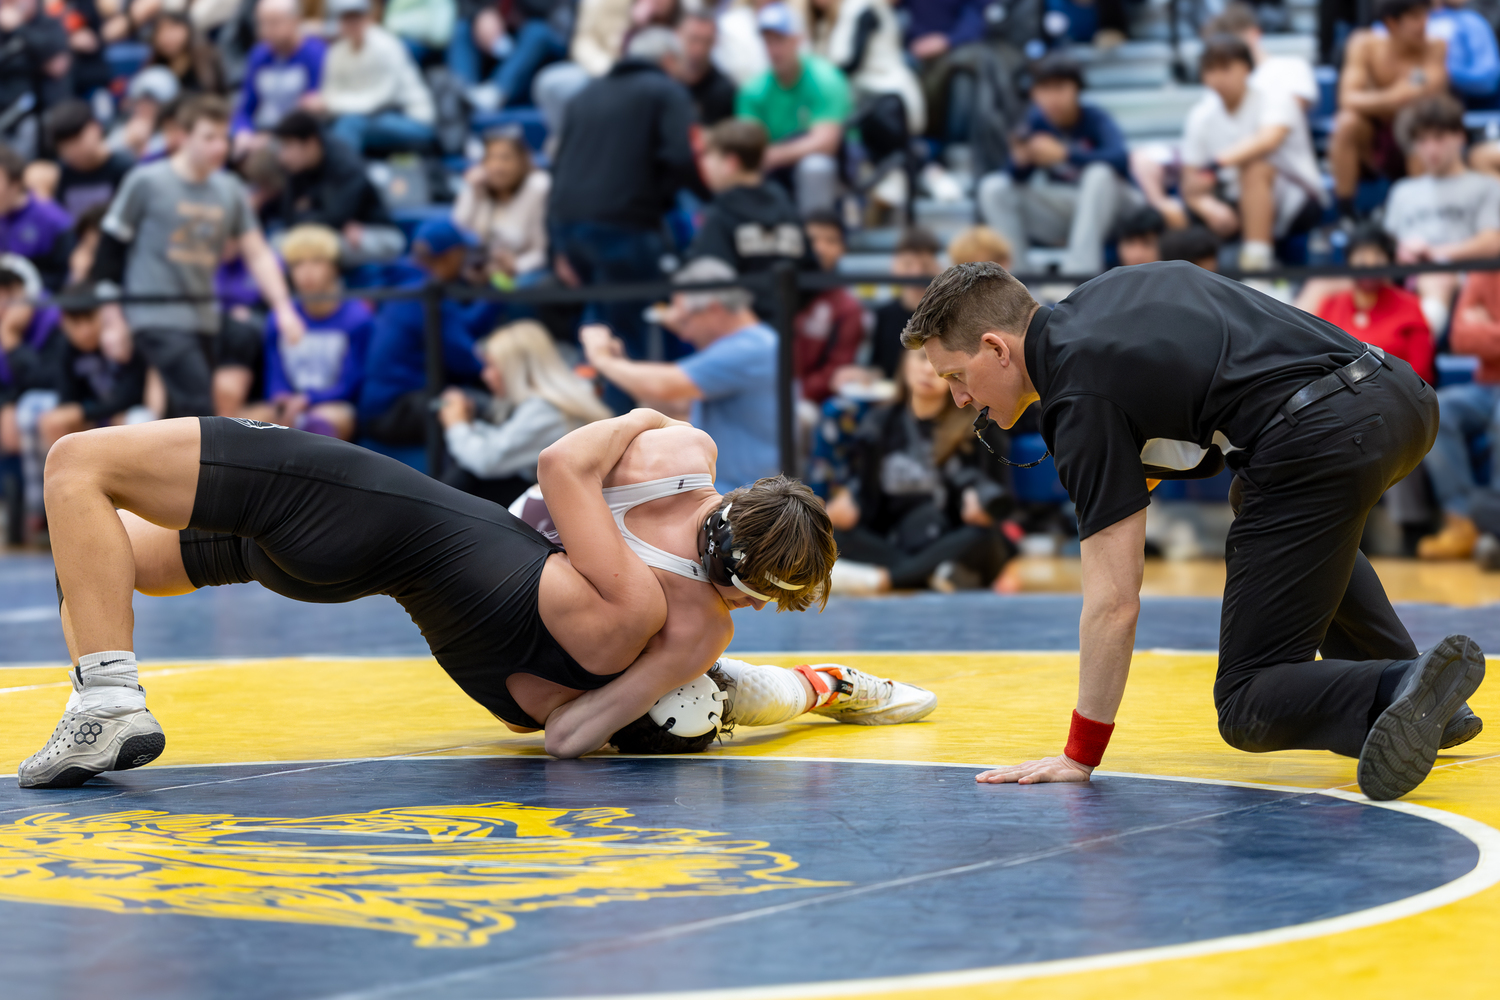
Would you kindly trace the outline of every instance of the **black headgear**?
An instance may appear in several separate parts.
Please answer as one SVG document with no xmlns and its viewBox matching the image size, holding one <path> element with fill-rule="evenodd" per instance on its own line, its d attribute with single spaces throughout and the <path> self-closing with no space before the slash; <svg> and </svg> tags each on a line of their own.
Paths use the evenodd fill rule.
<svg viewBox="0 0 1500 1000">
<path fill-rule="evenodd" d="M 700 528 L 698 539 L 698 548 L 700 563 L 710 581 L 721 586 L 732 586 L 758 600 L 769 602 L 774 598 L 751 589 L 740 577 L 744 553 L 734 547 L 733 533 L 728 517 L 732 504 L 727 504 L 709 514 Z M 804 588 L 785 583 L 775 577 L 767 575 L 768 581 L 783 590 L 796 591 Z"/>
</svg>

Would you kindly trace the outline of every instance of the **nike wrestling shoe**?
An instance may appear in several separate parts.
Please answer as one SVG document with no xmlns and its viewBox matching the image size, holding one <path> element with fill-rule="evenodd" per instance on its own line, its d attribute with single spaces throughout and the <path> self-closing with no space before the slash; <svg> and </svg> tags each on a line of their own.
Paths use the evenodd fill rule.
<svg viewBox="0 0 1500 1000">
<path fill-rule="evenodd" d="M 814 664 L 811 668 L 837 682 L 838 693 L 823 706 L 812 709 L 812 713 L 833 719 L 842 723 L 860 725 L 892 725 L 917 721 L 931 713 L 936 707 L 937 699 L 934 693 L 917 686 L 887 679 L 841 664 Z"/>
<path fill-rule="evenodd" d="M 142 709 L 115 717 L 98 716 L 80 712 L 66 711 L 47 744 L 21 764 L 17 777 L 20 788 L 74 788 L 102 772 L 132 769 L 154 761 L 165 749 L 165 737 L 162 729 L 149 710 Z"/>
<path fill-rule="evenodd" d="M 1360 753 L 1357 774 L 1359 787 L 1370 799 L 1382 801 L 1398 798 L 1418 786 L 1430 772 L 1450 722 L 1468 697 L 1472 696 L 1484 678 L 1486 666 L 1483 651 L 1467 636 L 1451 635 L 1420 656 L 1407 671 L 1390 704 L 1371 727 Z"/>
</svg>

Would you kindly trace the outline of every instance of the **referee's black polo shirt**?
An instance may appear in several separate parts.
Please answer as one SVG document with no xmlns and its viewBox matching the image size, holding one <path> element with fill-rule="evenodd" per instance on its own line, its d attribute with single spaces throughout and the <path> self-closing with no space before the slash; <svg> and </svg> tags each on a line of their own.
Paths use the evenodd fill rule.
<svg viewBox="0 0 1500 1000">
<path fill-rule="evenodd" d="M 1053 309 L 1040 308 L 1028 327 L 1024 347 L 1026 369 L 1040 397 L 1042 435 L 1054 454 L 1058 473 L 1076 507 L 1081 537 L 1086 537 L 1148 506 L 1147 478 L 1187 478 L 1185 471 L 1213 474 L 1223 464 L 1211 448 L 1225 453 L 1248 448 L 1281 404 L 1306 384 L 1356 359 L 1366 350 L 1360 341 L 1326 322 L 1260 292 L 1186 262 L 1174 261 L 1117 268 L 1078 287 Z"/>
</svg>

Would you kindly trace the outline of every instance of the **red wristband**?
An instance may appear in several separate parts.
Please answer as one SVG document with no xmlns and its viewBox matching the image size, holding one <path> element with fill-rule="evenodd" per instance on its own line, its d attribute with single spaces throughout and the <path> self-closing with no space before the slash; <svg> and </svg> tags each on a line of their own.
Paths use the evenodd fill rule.
<svg viewBox="0 0 1500 1000">
<path fill-rule="evenodd" d="M 1101 761 L 1115 727 L 1113 723 L 1106 724 L 1086 718 L 1073 710 L 1069 737 L 1065 750 L 1066 756 L 1076 762 L 1092 768 L 1098 766 Z"/>
</svg>

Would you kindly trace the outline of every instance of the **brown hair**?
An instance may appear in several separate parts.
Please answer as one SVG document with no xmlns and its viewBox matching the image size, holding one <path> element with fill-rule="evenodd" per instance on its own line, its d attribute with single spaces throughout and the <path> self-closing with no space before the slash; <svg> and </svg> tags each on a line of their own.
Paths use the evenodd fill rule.
<svg viewBox="0 0 1500 1000">
<path fill-rule="evenodd" d="M 1226 6 L 1221 13 L 1204 24 L 1202 30 L 1203 37 L 1224 34 L 1241 35 L 1250 30 L 1259 30 L 1260 26 L 1254 9 L 1250 4 L 1235 1 Z"/>
<path fill-rule="evenodd" d="M 765 151 L 770 141 L 764 125 L 755 119 L 737 117 L 724 120 L 713 126 L 706 135 L 708 148 L 725 155 L 733 156 L 739 161 L 742 171 L 753 172 L 760 169 Z"/>
<path fill-rule="evenodd" d="M 1004 236 L 987 226 L 977 225 L 958 233 L 949 244 L 947 250 L 951 263 L 956 264 L 989 261 L 1008 268 L 1012 260 L 1012 246 Z"/>
<path fill-rule="evenodd" d="M 501 198 L 512 198 L 524 186 L 534 167 L 531 151 L 522 133 L 516 129 L 500 129 L 485 135 L 483 141 L 486 154 L 492 146 L 501 145 L 508 146 L 521 163 L 521 171 L 515 183 L 508 191 L 492 192 Z"/>
<path fill-rule="evenodd" d="M 949 267 L 934 279 L 902 334 L 902 344 L 909 349 L 919 349 L 929 338 L 938 337 L 944 348 L 970 355 L 977 353 L 982 335 L 990 331 L 1023 332 L 1037 304 L 1025 286 L 999 265 L 992 262 L 975 262 Z"/>
<path fill-rule="evenodd" d="M 230 105 L 223 97 L 211 95 L 193 95 L 183 100 L 175 115 L 176 124 L 186 132 L 191 132 L 199 121 L 208 121 L 215 124 L 228 124 L 231 119 Z"/>
<path fill-rule="evenodd" d="M 9 146 L 0 144 L 0 170 L 11 183 L 16 183 L 22 181 L 27 165 L 27 160 L 18 152 Z"/>
<path fill-rule="evenodd" d="M 935 235 L 927 228 L 920 226 L 913 226 L 904 230 L 901 234 L 895 249 L 895 253 L 900 254 L 904 253 L 929 255 L 936 256 L 942 249 L 941 244 Z"/>
<path fill-rule="evenodd" d="M 1446 94 L 1438 94 L 1410 104 L 1397 115 L 1394 125 L 1394 132 L 1403 147 L 1408 147 L 1424 134 L 1439 133 L 1466 133 L 1463 106 L 1454 98 Z"/>
<path fill-rule="evenodd" d="M 741 577 L 751 588 L 774 597 L 780 611 L 802 611 L 816 603 L 826 606 L 828 582 L 837 553 L 831 523 L 820 499 L 804 483 L 779 475 L 758 480 L 754 484 L 731 491 L 724 499 L 730 506 L 729 520 L 737 550 L 744 552 Z M 770 576 L 801 589 L 787 590 L 770 581 Z"/>
<path fill-rule="evenodd" d="M 1210 36 L 1205 41 L 1200 58 L 1200 73 L 1214 69 L 1224 68 L 1236 62 L 1241 62 L 1250 70 L 1254 70 L 1254 59 L 1248 45 L 1238 35 L 1225 33 Z"/>
</svg>

